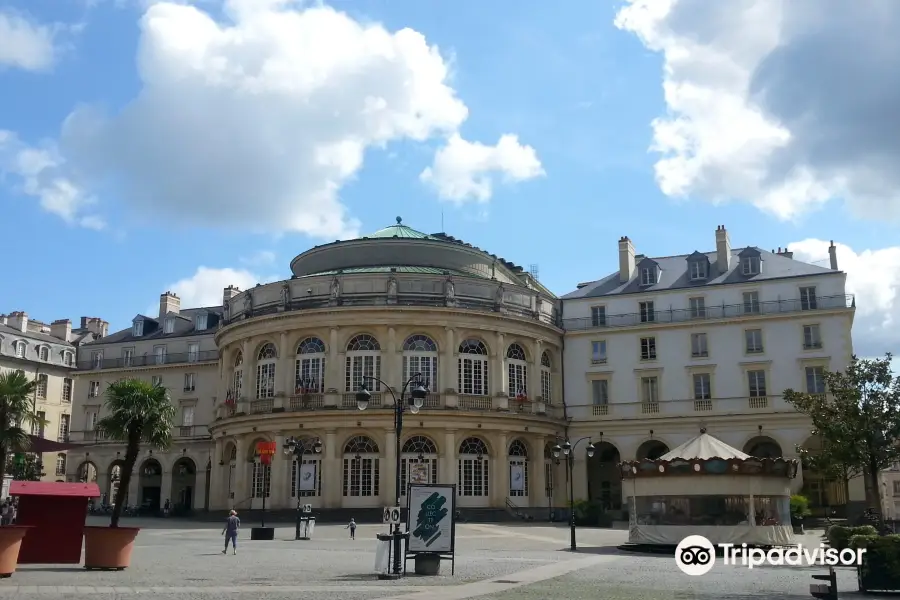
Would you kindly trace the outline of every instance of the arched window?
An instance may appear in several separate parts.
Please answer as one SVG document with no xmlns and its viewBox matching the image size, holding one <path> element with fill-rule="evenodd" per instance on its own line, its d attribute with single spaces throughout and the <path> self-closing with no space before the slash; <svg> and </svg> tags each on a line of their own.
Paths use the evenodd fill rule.
<svg viewBox="0 0 900 600">
<path fill-rule="evenodd" d="M 553 451 L 555 444 L 552 440 L 545 443 L 544 452 L 545 491 L 545 496 L 552 499 L 554 486 L 554 466 L 558 460 L 553 455 Z"/>
<path fill-rule="evenodd" d="M 466 339 L 459 346 L 459 378 L 458 385 L 460 394 L 490 396 L 488 374 L 489 356 L 485 344 L 479 340 Z"/>
<path fill-rule="evenodd" d="M 321 496 L 321 455 L 316 453 L 314 447 L 317 438 L 308 437 L 301 440 L 304 449 L 301 463 L 297 460 L 297 456 L 293 456 L 291 471 L 291 498 Z"/>
<path fill-rule="evenodd" d="M 508 347 L 506 355 L 508 366 L 508 397 L 527 396 L 527 367 L 526 356 L 524 350 L 519 344 L 513 343 Z"/>
<path fill-rule="evenodd" d="M 229 499 L 235 499 L 234 486 L 236 482 L 235 477 L 237 462 L 237 451 L 236 446 L 232 445 L 228 460 L 229 467 L 228 480 L 228 495 Z"/>
<path fill-rule="evenodd" d="M 251 498 L 256 499 L 269 498 L 271 490 L 271 464 L 263 464 L 260 456 L 256 454 L 257 441 L 250 446 L 253 450 L 252 461 L 251 488 Z M 263 355 L 261 350 L 260 355 Z"/>
<path fill-rule="evenodd" d="M 405 382 L 416 373 L 422 375 L 429 390 L 434 391 L 438 390 L 438 349 L 436 343 L 428 336 L 418 334 L 408 337 L 404 344 L 403 349 L 402 381 Z"/>
<path fill-rule="evenodd" d="M 541 356 L 541 395 L 545 404 L 552 404 L 552 367 L 549 353 L 545 351 Z"/>
<path fill-rule="evenodd" d="M 14 341 L 13 344 L 16 358 L 24 358 L 25 356 L 26 345 L 24 341 Z"/>
<path fill-rule="evenodd" d="M 295 366 L 295 393 L 299 395 L 306 393 L 324 393 L 324 382 L 326 351 L 324 342 L 316 337 L 307 337 L 298 344 Z"/>
<path fill-rule="evenodd" d="M 39 352 L 39 357 L 41 361 L 49 361 L 50 357 L 50 351 L 49 347 L 45 346 L 41 346 Z"/>
<path fill-rule="evenodd" d="M 367 334 L 361 334 L 353 337 L 348 343 L 346 357 L 345 380 L 345 391 L 349 393 L 358 391 L 362 386 L 371 391 L 381 391 L 380 383 L 374 380 L 381 378 L 381 349 L 377 339 Z"/>
<path fill-rule="evenodd" d="M 510 445 L 508 451 L 509 485 L 509 497 L 528 497 L 528 454 L 526 445 L 519 439 L 515 439 Z"/>
<path fill-rule="evenodd" d="M 487 498 L 489 494 L 489 465 L 488 449 L 484 441 L 476 437 L 468 437 L 459 445 L 458 474 L 458 496 Z"/>
<path fill-rule="evenodd" d="M 401 455 L 401 495 L 407 495 L 407 483 L 420 484 L 429 484 L 437 482 L 437 468 L 438 456 L 436 444 L 429 438 L 418 434 L 409 438 L 403 445 Z"/>
<path fill-rule="evenodd" d="M 235 401 L 242 396 L 243 372 L 243 356 L 241 352 L 238 352 L 235 358 L 233 370 L 231 396 L 231 400 Z"/>
<path fill-rule="evenodd" d="M 64 476 L 66 473 L 66 453 L 58 453 L 56 461 L 56 476 Z"/>
<path fill-rule="evenodd" d="M 376 497 L 380 495 L 379 484 L 379 448 L 373 440 L 366 436 L 355 436 L 346 443 L 344 448 L 343 469 L 343 497 Z"/>
<path fill-rule="evenodd" d="M 69 366 L 74 366 L 74 355 L 72 352 L 64 351 L 62 355 L 64 365 Z"/>
<path fill-rule="evenodd" d="M 257 398 L 271 398 L 275 396 L 275 386 L 277 351 L 274 344 L 270 343 L 266 343 L 259 351 L 257 358 Z"/>
</svg>

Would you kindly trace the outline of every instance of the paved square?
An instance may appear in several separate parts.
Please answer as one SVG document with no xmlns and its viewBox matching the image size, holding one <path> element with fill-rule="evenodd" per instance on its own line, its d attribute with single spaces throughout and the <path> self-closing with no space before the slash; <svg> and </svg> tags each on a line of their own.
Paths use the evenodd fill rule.
<svg viewBox="0 0 900 600">
<path fill-rule="evenodd" d="M 0 581 L 0 597 L 61 597 L 70 599 L 151 597 L 157 599 L 225 596 L 229 600 L 291 598 L 297 600 L 355 600 L 359 599 L 452 600 L 479 597 L 489 600 L 539 600 L 556 597 L 568 600 L 622 599 L 639 600 L 809 598 L 810 575 L 823 569 L 778 567 L 747 569 L 717 565 L 707 576 L 692 578 L 681 573 L 670 556 L 622 553 L 615 548 L 626 539 L 627 531 L 579 529 L 579 553 L 568 552 L 569 534 L 566 526 L 465 524 L 458 525 L 456 575 L 450 576 L 450 563 L 443 565 L 441 577 L 409 577 L 396 581 L 379 581 L 374 572 L 375 534 L 386 529 L 380 525 L 360 525 L 355 542 L 341 525 L 318 525 L 312 541 L 293 541 L 293 527 L 277 527 L 275 542 L 239 540 L 238 555 L 222 555 L 221 525 L 171 520 L 131 521 L 144 528 L 138 538 L 131 567 L 124 572 L 89 572 L 78 566 L 22 566 L 12 578 Z M 854 570 L 840 570 L 842 599 L 857 596 L 843 593 L 856 589 Z M 243 537 L 249 537 L 250 523 L 244 523 Z M 810 537 L 806 542 L 818 544 L 818 538 Z"/>
</svg>

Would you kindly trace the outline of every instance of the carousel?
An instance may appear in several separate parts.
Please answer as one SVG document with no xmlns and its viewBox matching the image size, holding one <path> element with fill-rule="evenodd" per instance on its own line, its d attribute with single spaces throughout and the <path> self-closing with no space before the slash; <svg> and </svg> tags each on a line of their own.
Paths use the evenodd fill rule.
<svg viewBox="0 0 900 600">
<path fill-rule="evenodd" d="M 784 458 L 754 458 L 728 445 L 702 430 L 699 435 L 655 460 L 628 461 L 620 463 L 623 488 L 629 508 L 629 542 L 648 545 L 676 545 L 688 535 L 702 535 L 715 544 L 726 543 L 768 546 L 795 544 L 790 515 L 790 481 L 797 475 L 798 461 Z"/>
</svg>

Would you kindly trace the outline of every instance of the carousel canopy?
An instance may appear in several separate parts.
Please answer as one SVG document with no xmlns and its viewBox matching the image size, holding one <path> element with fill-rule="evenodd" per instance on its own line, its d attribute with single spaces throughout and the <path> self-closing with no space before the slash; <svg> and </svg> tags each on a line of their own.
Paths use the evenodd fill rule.
<svg viewBox="0 0 900 600">
<path fill-rule="evenodd" d="M 747 459 L 751 457 L 703 431 L 697 436 L 660 457 L 660 460 L 669 461 L 676 459 L 709 459 L 713 458 L 732 459 Z"/>
</svg>

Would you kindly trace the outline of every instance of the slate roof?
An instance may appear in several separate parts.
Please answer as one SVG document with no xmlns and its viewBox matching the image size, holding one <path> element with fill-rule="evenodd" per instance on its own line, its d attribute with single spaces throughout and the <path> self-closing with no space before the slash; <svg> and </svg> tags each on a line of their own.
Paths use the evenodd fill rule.
<svg viewBox="0 0 900 600">
<path fill-rule="evenodd" d="M 657 292 L 665 290 L 686 289 L 774 280 L 779 279 L 841 273 L 827 268 L 806 263 L 754 247 L 732 249 L 730 267 L 725 273 L 718 271 L 716 252 L 686 254 L 674 256 L 651 258 L 659 265 L 658 283 L 648 286 L 640 286 L 640 270 L 636 268 L 633 277 L 626 283 L 620 283 L 618 271 L 598 280 L 579 285 L 578 289 L 562 296 L 562 300 Z M 762 265 L 760 274 L 745 277 L 741 272 L 740 255 L 757 253 L 760 257 Z M 689 262 L 705 257 L 709 260 L 708 277 L 704 280 L 694 281 L 690 280 Z M 636 255 L 636 265 L 649 257 Z"/>
<path fill-rule="evenodd" d="M 383 238 L 396 238 L 419 239 L 436 239 L 433 236 L 420 232 L 402 224 L 402 217 L 396 217 L 396 225 L 391 225 L 373 233 L 362 236 L 360 239 Z"/>
<path fill-rule="evenodd" d="M 7 337 L 12 337 L 28 339 L 42 342 L 75 347 L 72 343 L 66 341 L 55 337 L 49 334 L 29 331 L 23 332 L 16 328 L 6 325 L 0 325 L 0 335 Z"/>
<path fill-rule="evenodd" d="M 457 276 L 466 277 L 478 277 L 478 275 L 471 273 L 453 269 L 422 266 L 406 266 L 398 265 L 396 266 L 382 266 L 360 267 L 347 268 L 339 270 L 333 270 L 309 274 L 300 278 L 329 275 L 367 273 L 390 273 L 392 268 L 398 273 L 440 275 L 446 273 Z"/>
<path fill-rule="evenodd" d="M 222 318 L 223 310 L 220 306 L 183 309 L 178 313 L 168 313 L 166 317 L 170 316 L 175 318 L 173 333 L 164 333 L 164 327 L 160 319 L 139 314 L 134 319 L 144 319 L 144 336 L 134 336 L 132 327 L 115 332 L 93 342 L 84 344 L 84 347 L 91 347 L 135 341 L 162 340 L 195 336 L 209 335 L 214 333 L 218 323 Z M 203 330 L 195 330 L 195 316 L 204 313 L 208 314 L 207 328 Z"/>
</svg>

